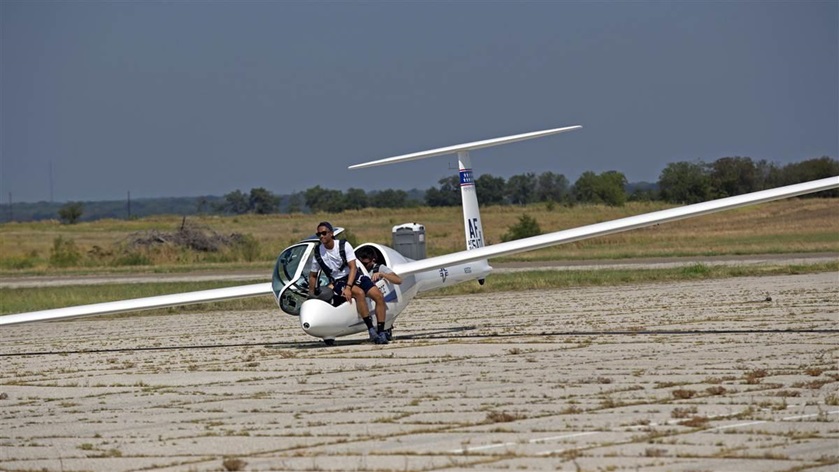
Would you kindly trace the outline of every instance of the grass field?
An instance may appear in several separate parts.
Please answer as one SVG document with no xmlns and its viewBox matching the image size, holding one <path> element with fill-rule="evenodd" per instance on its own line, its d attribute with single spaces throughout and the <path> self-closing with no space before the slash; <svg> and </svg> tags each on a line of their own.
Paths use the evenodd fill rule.
<svg viewBox="0 0 839 472">
<path fill-rule="evenodd" d="M 166 272 L 270 267 L 283 248 L 313 233 L 317 222 L 325 220 L 348 229 L 351 241 L 390 244 L 392 226 L 414 221 L 426 226 L 428 255 L 433 256 L 463 250 L 464 243 L 461 208 L 424 208 L 399 210 L 369 209 L 334 214 L 254 215 L 189 217 L 188 222 L 224 235 L 235 233 L 247 235 L 251 243 L 247 250 L 233 249 L 215 253 L 186 250 L 164 244 L 151 248 L 132 248 L 126 243 L 139 233 L 176 230 L 184 223 L 181 217 L 156 217 L 128 221 L 112 220 L 66 225 L 53 221 L 30 223 L 9 223 L 0 225 L 0 276 L 118 272 Z M 499 259 L 503 261 L 608 259 L 652 257 L 821 252 L 839 252 L 839 202 L 835 199 L 789 199 L 583 241 Z M 482 208 L 485 237 L 488 244 L 500 243 L 503 234 L 524 214 L 534 217 L 544 233 L 670 208 L 663 203 L 634 202 L 620 208 L 595 205 L 568 207 L 558 205 L 498 206 Z M 60 257 L 68 251 L 75 251 L 76 257 Z"/>
<path fill-rule="evenodd" d="M 116 258 L 135 235 L 152 231 L 174 231 L 184 223 L 182 217 L 157 217 L 128 221 L 108 220 L 64 226 L 54 222 L 0 224 L 0 276 L 10 277 L 26 275 L 72 275 L 86 273 L 126 273 L 220 271 L 248 268 L 269 271 L 281 249 L 313 233 L 317 222 L 327 220 L 349 229 L 351 240 L 390 244 L 392 225 L 415 221 L 426 226 L 429 256 L 462 250 L 464 245 L 460 208 L 421 208 L 408 210 L 361 210 L 338 214 L 252 215 L 224 217 L 213 216 L 188 218 L 189 222 L 222 234 L 241 233 L 249 236 L 256 251 L 246 258 L 239 252 L 205 253 L 180 249 L 167 245 L 122 259 Z M 576 260 L 585 259 L 597 260 L 648 257 L 735 255 L 826 252 L 839 253 L 839 202 L 834 199 L 791 199 L 715 214 L 526 253 L 496 261 Z M 696 278 L 712 278 L 787 273 L 839 271 L 839 262 L 801 267 L 777 266 L 744 268 L 693 266 L 688 268 L 649 270 L 547 271 L 493 275 L 486 285 L 464 284 L 432 294 L 451 295 L 483 291 L 544 289 L 573 286 L 658 282 Z M 236 285 L 244 282 L 126 284 L 25 289 L 0 289 L 0 310 L 3 314 Z M 661 203 L 631 203 L 621 208 L 598 206 L 563 207 L 540 204 L 523 207 L 490 207 L 481 209 L 487 243 L 497 243 L 523 213 L 535 218 L 544 233 L 669 208 Z M 269 297 L 195 306 L 192 310 L 237 309 L 275 309 L 275 303 Z M 67 247 L 68 240 L 79 257 L 67 259 L 55 258 L 56 247 Z"/>
</svg>

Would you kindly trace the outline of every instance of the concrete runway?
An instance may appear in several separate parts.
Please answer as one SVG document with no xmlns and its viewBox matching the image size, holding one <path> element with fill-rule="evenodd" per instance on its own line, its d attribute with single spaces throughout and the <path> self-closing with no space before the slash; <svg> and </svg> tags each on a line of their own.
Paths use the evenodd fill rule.
<svg viewBox="0 0 839 472">
<path fill-rule="evenodd" d="M 473 470 L 836 471 L 839 464 L 839 273 L 686 282 L 417 299 L 397 321 L 394 344 L 379 347 L 356 338 L 342 338 L 331 349 L 300 331 L 296 319 L 274 311 L 98 318 L 3 327 L 0 337 L 0 470 L 97 471 L 162 470 L 185 471 L 234 470 Z"/>
</svg>

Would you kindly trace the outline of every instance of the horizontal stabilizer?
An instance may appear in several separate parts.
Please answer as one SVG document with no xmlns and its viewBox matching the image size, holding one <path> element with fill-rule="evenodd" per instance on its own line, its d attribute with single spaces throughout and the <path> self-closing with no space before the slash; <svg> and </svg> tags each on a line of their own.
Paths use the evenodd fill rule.
<svg viewBox="0 0 839 472">
<path fill-rule="evenodd" d="M 526 133 L 503 137 L 477 141 L 419 152 L 397 156 L 349 166 L 349 169 L 356 169 L 384 165 L 407 161 L 422 159 L 442 155 L 451 154 L 463 151 L 468 151 L 510 143 L 551 135 L 583 128 L 579 125 L 565 127 Z"/>
<path fill-rule="evenodd" d="M 85 305 L 79 306 L 0 316 L 0 325 L 7 325 L 40 321 L 67 319 L 88 316 L 127 312 L 182 305 L 220 301 L 266 294 L 272 294 L 272 283 L 260 283 L 256 284 L 183 293 Z"/>
<path fill-rule="evenodd" d="M 471 250 L 393 265 L 392 269 L 403 277 L 420 272 L 439 269 L 463 263 L 504 256 L 621 232 L 654 225 L 746 206 L 835 188 L 839 188 L 839 175 L 819 180 L 684 206 L 590 225 L 478 248 Z"/>
</svg>

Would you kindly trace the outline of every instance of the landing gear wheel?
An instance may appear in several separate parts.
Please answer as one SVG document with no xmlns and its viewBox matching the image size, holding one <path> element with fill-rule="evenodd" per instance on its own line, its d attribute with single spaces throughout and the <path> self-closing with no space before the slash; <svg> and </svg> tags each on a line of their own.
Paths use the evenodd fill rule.
<svg viewBox="0 0 839 472">
<path fill-rule="evenodd" d="M 326 346 L 331 347 L 335 345 L 335 339 L 325 339 L 323 340 Z"/>
</svg>

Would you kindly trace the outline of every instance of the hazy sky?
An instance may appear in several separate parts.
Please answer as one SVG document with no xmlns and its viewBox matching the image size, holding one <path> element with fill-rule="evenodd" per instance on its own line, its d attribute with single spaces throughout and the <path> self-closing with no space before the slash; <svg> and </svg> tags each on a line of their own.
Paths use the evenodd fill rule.
<svg viewBox="0 0 839 472">
<path fill-rule="evenodd" d="M 0 201 L 50 200 L 50 164 L 54 201 L 120 199 L 165 196 L 219 195 L 261 186 L 281 195 L 318 185 L 335 189 L 429 188 L 453 172 L 454 155 L 349 172 L 347 165 L 463 142 L 580 123 L 583 130 L 472 153 L 476 176 L 486 173 L 507 178 L 516 173 L 554 171 L 573 181 L 584 171 L 622 171 L 630 181 L 655 181 L 667 163 L 744 156 L 782 164 L 822 156 L 839 157 L 839 1 L 757 2 L 328 2 L 126 1 L 102 2 L 1 0 L 0 4 L 1 100 Z"/>
</svg>

